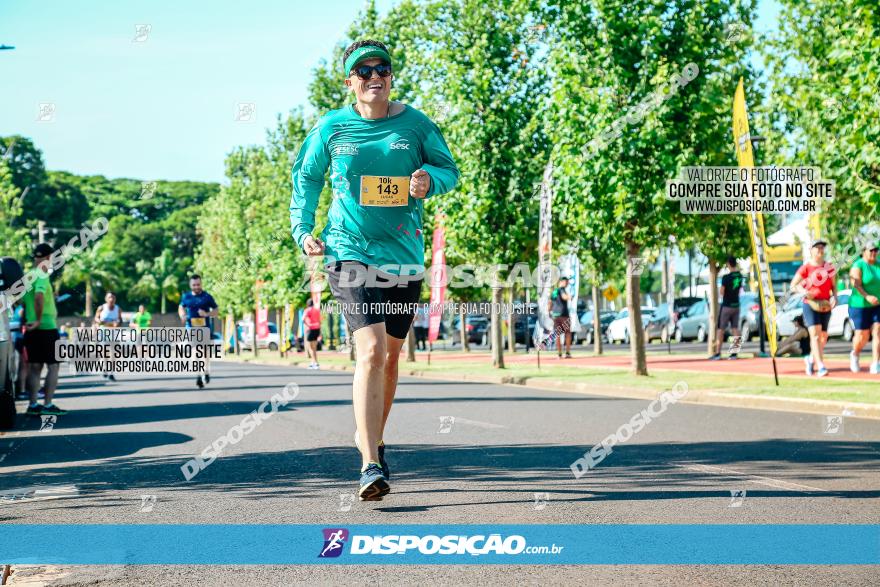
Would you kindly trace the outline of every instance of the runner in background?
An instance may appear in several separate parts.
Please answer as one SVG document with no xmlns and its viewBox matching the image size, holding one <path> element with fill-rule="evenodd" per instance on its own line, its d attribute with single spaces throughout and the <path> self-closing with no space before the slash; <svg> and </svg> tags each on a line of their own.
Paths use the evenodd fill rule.
<svg viewBox="0 0 880 587">
<path fill-rule="evenodd" d="M 116 297 L 112 292 L 108 292 L 105 296 L 105 303 L 97 308 L 94 318 L 94 325 L 98 328 L 115 328 L 120 326 L 122 321 L 120 308 L 116 303 Z M 103 373 L 103 377 L 111 381 L 117 381 L 112 371 L 107 371 Z"/>
<path fill-rule="evenodd" d="M 152 321 L 152 317 L 150 313 L 146 311 L 145 306 L 142 304 L 138 306 L 138 312 L 131 317 L 130 326 L 137 329 L 150 328 Z"/>
<path fill-rule="evenodd" d="M 63 415 L 68 412 L 55 405 L 52 401 L 57 387 L 60 367 L 55 354 L 55 344 L 59 339 L 54 293 L 49 278 L 50 256 L 54 249 L 47 243 L 40 243 L 34 248 L 33 257 L 35 267 L 31 270 L 36 277 L 32 287 L 27 290 L 22 299 L 25 310 L 25 324 L 24 345 L 28 360 L 28 373 L 26 385 L 30 400 L 26 414 L 35 416 L 46 415 Z M 38 392 L 40 388 L 40 378 L 44 364 L 48 368 L 43 388 L 45 397 L 42 407 L 38 402 Z"/>
<path fill-rule="evenodd" d="M 571 358 L 570 348 L 571 346 L 571 330 L 570 315 L 568 303 L 571 298 L 570 294 L 566 290 L 568 286 L 568 277 L 562 276 L 558 282 L 558 286 L 551 294 L 549 304 L 550 313 L 553 318 L 554 328 L 558 357 L 562 359 L 562 346 L 564 337 L 565 351 L 565 358 Z"/>
<path fill-rule="evenodd" d="M 869 339 L 872 339 L 872 360 L 869 370 L 870 374 L 880 374 L 880 266 L 877 262 L 880 243 L 866 243 L 862 251 L 862 255 L 851 268 L 850 275 L 853 285 L 849 303 L 848 312 L 854 328 L 853 348 L 850 354 L 850 367 L 852 372 L 860 372 L 859 355 Z"/>
<path fill-rule="evenodd" d="M 292 168 L 293 190 L 290 207 L 292 238 L 308 256 L 323 255 L 332 294 L 340 304 L 355 341 L 357 359 L 353 387 L 353 405 L 361 454 L 360 500 L 379 500 L 390 491 L 388 463 L 385 459 L 384 431 L 396 391 L 399 355 L 415 314 L 405 308 L 419 301 L 424 272 L 424 238 L 422 231 L 425 199 L 452 191 L 460 175 L 437 125 L 412 106 L 390 101 L 393 65 L 386 45 L 372 39 L 352 43 L 343 54 L 342 70 L 345 86 L 354 93 L 355 103 L 323 115 L 309 133 Z M 313 235 L 319 199 L 329 169 L 333 195 L 327 224 L 320 239 Z M 359 281 L 370 272 L 383 283 Z M 419 274 L 404 273 L 402 267 L 422 267 Z M 384 310 L 386 303 L 404 310 Z"/>
<path fill-rule="evenodd" d="M 314 304 L 312 299 L 307 300 L 307 307 L 303 314 L 303 321 L 306 331 L 306 348 L 307 354 L 310 359 L 309 369 L 317 370 L 320 369 L 317 354 L 317 348 L 318 342 L 321 332 L 321 327 L 322 317 L 320 311 Z"/>
<path fill-rule="evenodd" d="M 207 328 L 209 342 L 213 337 L 213 318 L 218 317 L 218 307 L 212 296 L 203 289 L 200 275 L 194 273 L 190 278 L 190 292 L 185 292 L 181 298 L 178 314 L 186 328 Z M 204 373 L 197 376 L 196 383 L 200 389 L 210 382 L 210 375 L 206 367 Z"/>
<path fill-rule="evenodd" d="M 734 338 L 739 337 L 740 295 L 745 279 L 738 269 L 736 258 L 730 255 L 727 260 L 728 273 L 722 277 L 720 289 L 721 302 L 716 327 L 716 345 L 715 354 L 711 356 L 709 360 L 719 360 L 721 356 L 721 350 L 725 337 L 725 331 L 729 328 Z M 737 359 L 737 353 L 732 351 L 729 358 L 733 360 Z"/>
<path fill-rule="evenodd" d="M 811 259 L 803 264 L 798 270 L 791 283 L 791 290 L 804 294 L 803 305 L 804 322 L 809 331 L 811 340 L 811 354 L 805 358 L 805 370 L 807 375 L 813 375 L 814 369 L 818 377 L 827 376 L 828 372 L 824 364 L 823 350 L 828 339 L 828 326 L 832 310 L 837 302 L 836 279 L 836 269 L 832 264 L 825 261 L 825 251 L 827 244 L 825 240 L 816 240 L 811 247 Z"/>
</svg>

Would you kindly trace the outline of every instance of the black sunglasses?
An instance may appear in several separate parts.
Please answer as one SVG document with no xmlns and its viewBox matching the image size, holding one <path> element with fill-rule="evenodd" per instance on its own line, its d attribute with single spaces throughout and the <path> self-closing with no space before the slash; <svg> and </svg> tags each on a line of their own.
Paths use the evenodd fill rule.
<svg viewBox="0 0 880 587">
<path fill-rule="evenodd" d="M 353 69 L 354 74 L 361 80 L 370 80 L 374 71 L 382 78 L 389 77 L 392 72 L 392 68 L 390 64 L 383 63 L 375 66 L 365 65 L 361 65 Z"/>
</svg>

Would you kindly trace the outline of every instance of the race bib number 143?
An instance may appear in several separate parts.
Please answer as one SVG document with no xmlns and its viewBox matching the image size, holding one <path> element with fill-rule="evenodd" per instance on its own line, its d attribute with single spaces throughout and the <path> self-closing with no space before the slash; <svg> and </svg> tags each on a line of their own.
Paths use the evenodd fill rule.
<svg viewBox="0 0 880 587">
<path fill-rule="evenodd" d="M 410 177 L 406 176 L 369 176 L 365 175 L 361 177 L 360 196 L 360 205 L 365 206 L 374 206 L 387 207 L 406 206 L 408 202 Z"/>
</svg>

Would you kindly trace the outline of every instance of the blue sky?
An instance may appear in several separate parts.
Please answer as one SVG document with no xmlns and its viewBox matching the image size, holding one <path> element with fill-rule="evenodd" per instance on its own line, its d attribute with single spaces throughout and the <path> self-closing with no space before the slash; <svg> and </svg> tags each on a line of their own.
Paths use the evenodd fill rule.
<svg viewBox="0 0 880 587">
<path fill-rule="evenodd" d="M 305 103 L 312 69 L 331 52 L 363 5 L 363 0 L 321 0 L 317 2 L 270 0 L 231 1 L 227 0 L 126 1 L 2 0 L 0 4 L 0 43 L 17 47 L 13 51 L 0 51 L 0 136 L 19 134 L 31 137 L 43 152 L 47 168 L 85 174 L 151 179 L 223 181 L 223 156 L 237 145 L 264 143 L 266 129 L 274 126 L 275 116 Z M 761 0 L 759 30 L 766 30 L 775 22 L 776 0 Z M 235 121 L 239 104 L 255 104 L 254 121 Z M 37 121 L 41 103 L 55 105 L 49 121 Z M 137 24 L 151 27 L 142 42 L 134 42 Z M 378 0 L 377 5 L 384 13 L 394 0 Z"/>
</svg>

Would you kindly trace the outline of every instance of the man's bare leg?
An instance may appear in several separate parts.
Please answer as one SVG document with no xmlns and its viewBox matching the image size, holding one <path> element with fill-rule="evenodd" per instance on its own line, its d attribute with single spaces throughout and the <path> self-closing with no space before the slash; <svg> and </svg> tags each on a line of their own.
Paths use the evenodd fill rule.
<svg viewBox="0 0 880 587">
<path fill-rule="evenodd" d="M 40 385 L 40 377 L 42 370 L 43 364 L 30 362 L 28 365 L 28 372 L 26 382 L 26 388 L 29 394 L 30 403 L 35 405 L 38 401 L 38 393 Z"/>
<path fill-rule="evenodd" d="M 383 419 L 385 365 L 387 352 L 385 327 L 384 322 L 357 329 L 354 333 L 355 345 L 357 356 L 353 387 L 353 403 L 356 423 L 359 436 L 363 467 L 370 462 L 379 463 L 378 443 L 381 438 Z"/>
<path fill-rule="evenodd" d="M 387 351 L 384 375 L 384 410 L 382 424 L 382 433 L 384 434 L 385 426 L 391 410 L 395 395 L 398 381 L 399 362 L 400 352 L 405 340 L 386 335 L 386 347 Z M 383 436 L 381 433 L 379 440 L 383 440 Z"/>
<path fill-rule="evenodd" d="M 59 363 L 47 364 L 47 373 L 44 386 L 45 397 L 44 404 L 47 405 L 51 405 L 57 386 L 59 377 L 60 367 Z"/>
<path fill-rule="evenodd" d="M 880 363 L 880 323 L 874 323 L 871 330 L 872 334 L 872 357 L 873 363 Z"/>
</svg>

